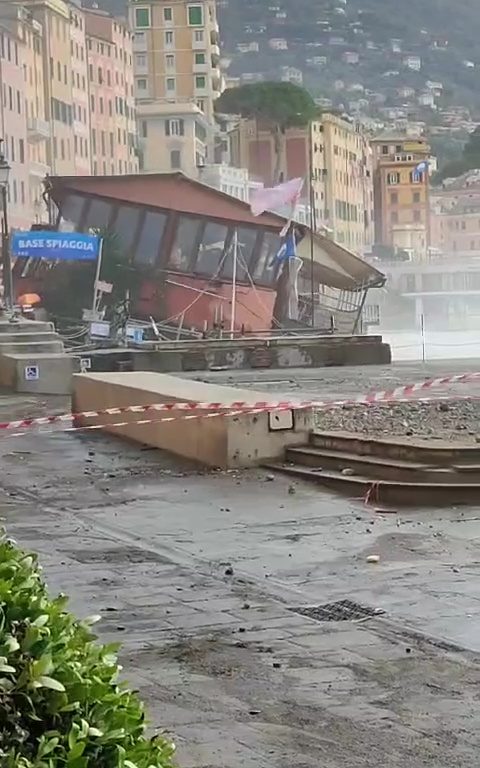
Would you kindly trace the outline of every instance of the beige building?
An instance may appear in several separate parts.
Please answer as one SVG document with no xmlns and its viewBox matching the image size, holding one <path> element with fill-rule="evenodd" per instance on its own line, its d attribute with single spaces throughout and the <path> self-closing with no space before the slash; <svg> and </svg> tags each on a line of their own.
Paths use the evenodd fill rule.
<svg viewBox="0 0 480 768">
<path fill-rule="evenodd" d="M 50 124 L 50 134 L 47 146 L 47 162 L 53 175 L 73 175 L 76 171 L 73 126 L 73 105 L 74 101 L 72 84 L 71 33 L 71 8 L 75 7 L 77 14 L 81 16 L 81 10 L 72 4 L 59 0 L 27 0 L 23 4 L 31 13 L 33 18 L 42 25 L 44 45 L 43 52 L 43 73 L 45 104 L 45 114 L 40 116 Z"/>
<path fill-rule="evenodd" d="M 88 71 L 86 41 L 86 16 L 82 9 L 74 5 L 70 5 L 70 69 L 72 100 L 73 157 L 76 175 L 88 175 L 91 171 L 90 140 L 90 121 L 88 97 Z"/>
<path fill-rule="evenodd" d="M 215 2 L 211 0 L 200 2 L 154 0 L 144 3 L 130 0 L 130 21 L 135 33 L 133 46 L 134 52 L 135 95 L 143 150 L 142 167 L 145 172 L 179 170 L 197 176 L 196 168 L 210 160 L 210 148 L 212 144 L 214 103 L 223 89 L 223 80 L 220 69 L 219 34 Z M 171 123 L 176 126 L 184 120 L 184 129 L 173 136 L 168 133 Z M 171 147 L 167 152 L 160 148 L 165 141 Z M 200 135 L 195 134 L 195 125 L 201 126 Z"/>
<path fill-rule="evenodd" d="M 286 131 L 278 159 L 272 132 L 254 120 L 241 120 L 230 134 L 231 162 L 238 168 L 248 168 L 252 179 L 270 185 L 280 180 L 304 176 L 305 180 L 302 202 L 309 208 L 313 226 L 318 230 L 326 228 L 332 238 L 346 247 L 358 253 L 362 253 L 369 249 L 373 240 L 373 191 L 371 155 L 367 138 L 354 123 L 330 114 L 324 114 L 321 120 L 312 122 L 308 128 L 291 128 Z"/>
<path fill-rule="evenodd" d="M 156 168 L 166 171 L 180 171 L 193 178 L 199 176 L 200 170 L 205 165 L 211 128 L 205 115 L 195 103 L 186 102 L 173 105 L 164 103 L 144 104 L 139 111 L 139 143 L 141 155 L 143 159 L 143 170 L 150 171 Z"/>
</svg>

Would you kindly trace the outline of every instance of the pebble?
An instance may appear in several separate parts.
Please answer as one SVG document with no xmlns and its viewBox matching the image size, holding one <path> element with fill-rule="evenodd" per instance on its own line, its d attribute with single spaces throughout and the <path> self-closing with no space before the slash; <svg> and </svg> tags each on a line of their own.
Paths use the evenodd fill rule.
<svg viewBox="0 0 480 768">
<path fill-rule="evenodd" d="M 406 403 L 378 403 L 367 406 L 354 404 L 344 408 L 318 411 L 318 427 L 322 432 L 335 431 L 343 431 L 375 436 L 406 436 L 432 440 L 437 439 L 467 443 L 480 443 L 480 400 L 457 400 L 453 399 L 446 402 L 422 402 L 414 401 Z"/>
</svg>

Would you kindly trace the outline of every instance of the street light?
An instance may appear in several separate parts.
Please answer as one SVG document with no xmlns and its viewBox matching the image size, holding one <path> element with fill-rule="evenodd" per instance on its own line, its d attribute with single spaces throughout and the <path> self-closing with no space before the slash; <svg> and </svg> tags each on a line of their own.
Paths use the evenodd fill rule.
<svg viewBox="0 0 480 768">
<path fill-rule="evenodd" d="M 13 294 L 12 271 L 9 237 L 8 216 L 8 181 L 11 168 L 1 149 L 2 139 L 0 142 L 0 184 L 2 208 L 2 227 L 1 231 L 2 241 L 3 289 L 4 287 L 4 304 L 9 311 L 13 311 Z"/>
</svg>

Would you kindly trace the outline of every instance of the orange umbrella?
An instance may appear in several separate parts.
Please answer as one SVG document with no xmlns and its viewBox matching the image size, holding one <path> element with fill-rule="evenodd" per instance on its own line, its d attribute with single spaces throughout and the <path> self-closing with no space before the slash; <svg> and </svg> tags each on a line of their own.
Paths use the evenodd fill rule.
<svg viewBox="0 0 480 768">
<path fill-rule="evenodd" d="M 28 293 L 21 295 L 18 299 L 18 304 L 21 306 L 32 306 L 41 302 L 41 298 L 38 294 L 34 293 Z"/>
</svg>

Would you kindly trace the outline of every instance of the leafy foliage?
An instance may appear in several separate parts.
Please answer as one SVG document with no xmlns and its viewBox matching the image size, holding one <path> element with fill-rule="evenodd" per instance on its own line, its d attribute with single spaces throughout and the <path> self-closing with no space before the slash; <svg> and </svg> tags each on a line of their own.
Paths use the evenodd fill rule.
<svg viewBox="0 0 480 768">
<path fill-rule="evenodd" d="M 161 736 L 146 738 L 143 706 L 137 696 L 118 681 L 119 668 L 116 658 L 117 646 L 103 646 L 97 643 L 89 627 L 93 620 L 78 621 L 66 609 L 67 600 L 63 595 L 50 600 L 34 556 L 24 553 L 3 535 L 0 541 L 0 765 L 4 768 L 139 768 L 170 768 L 174 746 Z"/>
<path fill-rule="evenodd" d="M 463 149 L 462 155 L 457 159 L 452 160 L 443 167 L 434 179 L 435 183 L 442 181 L 447 178 L 455 178 L 470 170 L 476 169 L 480 169 L 480 128 L 477 127 L 470 135 Z"/>
<path fill-rule="evenodd" d="M 271 128 L 278 128 L 282 131 L 294 126 L 305 126 L 317 116 L 317 108 L 308 91 L 290 82 L 267 81 L 254 84 L 248 84 L 225 90 L 216 102 L 215 108 L 218 113 L 231 114 L 238 114 L 245 118 L 255 118 L 265 123 Z"/>
</svg>

